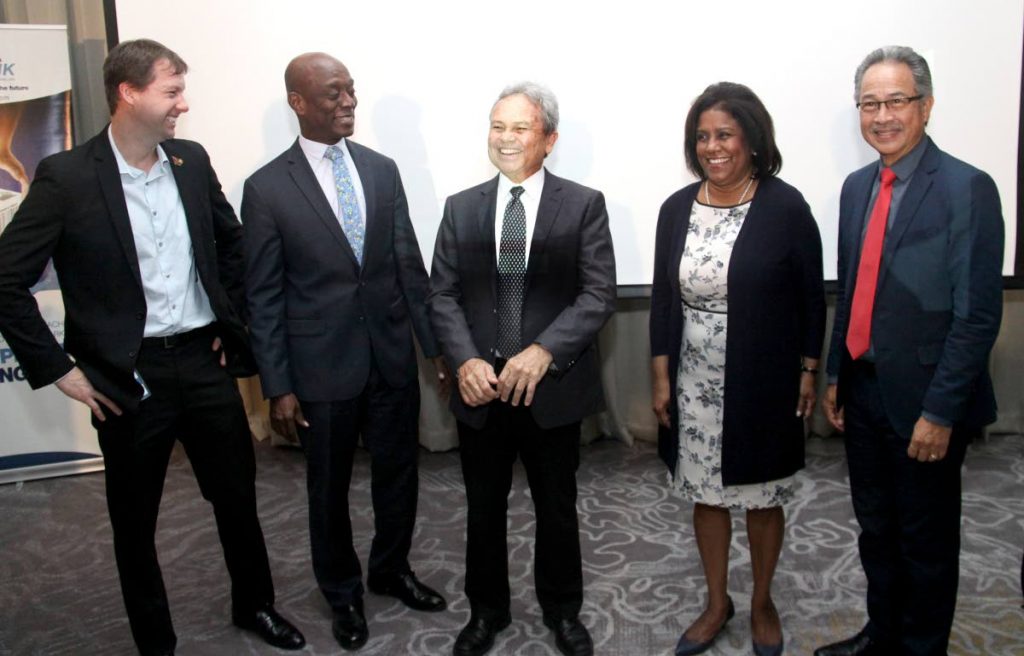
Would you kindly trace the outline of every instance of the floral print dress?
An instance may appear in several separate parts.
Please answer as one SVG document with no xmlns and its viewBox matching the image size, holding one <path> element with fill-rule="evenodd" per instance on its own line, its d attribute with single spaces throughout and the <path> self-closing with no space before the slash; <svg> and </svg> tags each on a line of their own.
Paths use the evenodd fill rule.
<svg viewBox="0 0 1024 656">
<path fill-rule="evenodd" d="M 736 509 L 768 508 L 783 505 L 793 497 L 793 476 L 770 482 L 724 487 L 721 476 L 725 363 L 727 324 L 727 275 L 732 250 L 751 203 L 725 208 L 713 207 L 694 201 L 684 250 L 680 262 L 679 275 L 684 329 L 677 380 L 677 397 L 679 420 L 679 454 L 674 486 L 689 500 L 707 505 Z M 750 326 L 739 329 L 757 329 Z"/>
</svg>

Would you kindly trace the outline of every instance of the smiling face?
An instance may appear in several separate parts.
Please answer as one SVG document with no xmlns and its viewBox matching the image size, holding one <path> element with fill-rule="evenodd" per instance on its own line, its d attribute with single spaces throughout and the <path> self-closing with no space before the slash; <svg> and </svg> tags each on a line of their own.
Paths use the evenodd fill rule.
<svg viewBox="0 0 1024 656">
<path fill-rule="evenodd" d="M 137 88 L 126 82 L 121 83 L 120 93 L 121 99 L 118 108 L 119 113 L 123 108 L 134 123 L 157 143 L 174 137 L 178 117 L 189 110 L 184 94 L 185 86 L 184 74 L 175 72 L 174 68 L 167 59 L 159 59 L 153 65 L 153 80 L 143 88 Z"/>
<path fill-rule="evenodd" d="M 346 67 L 336 59 L 321 53 L 293 60 L 294 88 L 288 94 L 288 102 L 297 115 L 302 135 L 310 140 L 326 144 L 334 144 L 343 138 L 353 135 L 355 122 L 354 111 L 357 104 L 353 81 Z"/>
<path fill-rule="evenodd" d="M 742 129 L 737 121 L 728 112 L 713 108 L 704 111 L 699 116 L 696 134 L 696 152 L 698 161 L 706 179 L 716 187 L 727 189 L 734 187 L 749 180 L 753 173 L 751 153 Z"/>
<path fill-rule="evenodd" d="M 499 100 L 491 110 L 488 143 L 488 154 L 493 164 L 514 183 L 520 183 L 538 171 L 543 165 L 544 159 L 552 150 L 558 136 L 557 132 L 545 134 L 540 108 L 523 94 L 514 94 Z"/>
<path fill-rule="evenodd" d="M 931 96 L 910 103 L 895 111 L 883 105 L 874 113 L 860 112 L 860 124 L 863 137 L 881 156 L 883 163 L 887 166 L 893 164 L 915 147 L 923 138 L 934 100 Z M 881 101 L 899 97 L 911 97 L 917 95 L 916 88 L 910 67 L 901 62 L 883 61 L 868 68 L 863 75 L 858 102 Z"/>
</svg>

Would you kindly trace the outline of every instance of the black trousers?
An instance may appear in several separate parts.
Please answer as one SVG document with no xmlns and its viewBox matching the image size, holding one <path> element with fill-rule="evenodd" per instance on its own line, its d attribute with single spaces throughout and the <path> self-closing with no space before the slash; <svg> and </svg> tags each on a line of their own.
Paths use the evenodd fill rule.
<svg viewBox="0 0 1024 656">
<path fill-rule="evenodd" d="M 960 474 L 968 438 L 955 428 L 944 460 L 923 463 L 906 456 L 909 442 L 894 431 L 887 418 L 874 369 L 870 364 L 856 363 L 851 368 L 848 397 L 845 405 L 846 445 L 853 505 L 860 526 L 859 551 L 868 583 L 867 602 L 869 635 L 895 653 L 911 655 L 945 655 L 955 610 L 959 571 L 961 496 Z"/>
<path fill-rule="evenodd" d="M 157 517 L 169 458 L 176 439 L 182 442 L 204 498 L 211 502 L 232 585 L 233 611 L 244 614 L 273 601 L 274 593 L 264 540 L 257 515 L 255 491 L 255 462 L 249 426 L 236 382 L 218 364 L 219 355 L 211 350 L 214 332 L 201 328 L 180 344 L 168 349 L 144 339 L 137 368 L 153 395 L 140 403 L 137 412 L 125 412 L 120 418 L 106 410 L 106 422 L 96 422 L 101 450 L 104 456 L 107 500 L 122 591 L 134 639 L 142 654 L 165 652 L 174 648 L 176 641 L 154 542 Z"/>
<path fill-rule="evenodd" d="M 418 497 L 418 443 L 419 389 L 416 381 L 402 388 L 391 388 L 373 365 L 365 389 L 354 399 L 330 402 L 299 401 L 310 428 L 299 427 L 299 435 L 307 460 L 307 483 L 311 547 L 314 573 L 320 588 L 331 607 L 337 609 L 352 603 L 363 596 L 362 571 L 353 544 L 348 496 L 355 450 L 360 436 L 371 455 L 371 492 L 375 529 L 368 564 L 370 577 L 410 572 L 408 557 L 414 529 Z"/>
<path fill-rule="evenodd" d="M 536 520 L 534 575 L 537 596 L 545 617 L 556 619 L 576 617 L 581 609 L 583 593 L 582 569 L 576 505 L 577 491 L 575 475 L 579 464 L 580 422 L 544 430 L 535 423 L 529 408 L 512 406 L 499 400 L 491 403 L 486 426 L 478 430 L 458 421 L 461 461 L 468 505 L 466 571 L 465 589 L 473 614 L 496 618 L 508 616 L 510 605 L 508 572 L 507 521 L 508 500 L 516 457 L 522 458 L 535 508 Z"/>
</svg>

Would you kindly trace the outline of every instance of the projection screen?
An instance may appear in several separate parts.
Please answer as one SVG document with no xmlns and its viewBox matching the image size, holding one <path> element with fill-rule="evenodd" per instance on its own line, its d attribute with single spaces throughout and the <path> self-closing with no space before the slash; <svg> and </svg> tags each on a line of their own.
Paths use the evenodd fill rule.
<svg viewBox="0 0 1024 656">
<path fill-rule="evenodd" d="M 607 200 L 621 286 L 646 285 L 651 281 L 655 225 L 662 200 L 693 179 L 684 169 L 682 124 L 691 101 L 710 83 L 726 80 L 748 84 L 771 111 L 784 164 L 781 177 L 802 190 L 821 228 L 826 278 L 834 280 L 838 197 L 844 176 L 876 157 L 860 136 L 852 84 L 854 68 L 868 51 L 885 44 L 911 45 L 931 64 L 936 100 L 928 131 L 941 148 L 992 174 L 1000 190 L 1007 233 L 1004 275 L 1013 276 L 1017 239 L 1018 160 L 1024 3 L 1014 0 L 912 2 L 900 0 L 841 3 L 795 0 L 709 3 L 636 1 L 625 3 L 524 0 L 514 4 L 456 0 L 397 2 L 205 0 L 119 0 L 116 4 L 119 39 L 152 37 L 175 49 L 190 65 L 187 94 L 192 110 L 179 121 L 178 136 L 202 142 L 209 151 L 230 200 L 237 209 L 245 177 L 293 143 L 299 128 L 285 101 L 282 72 L 293 55 L 320 49 L 344 61 L 354 77 L 359 101 L 355 139 L 395 159 L 401 170 L 421 248 L 428 267 L 445 197 L 494 175 L 485 150 L 488 112 L 499 90 L 509 82 L 527 79 L 547 84 L 559 97 L 562 117 L 559 140 L 546 165 L 554 172 L 603 191 Z"/>
</svg>

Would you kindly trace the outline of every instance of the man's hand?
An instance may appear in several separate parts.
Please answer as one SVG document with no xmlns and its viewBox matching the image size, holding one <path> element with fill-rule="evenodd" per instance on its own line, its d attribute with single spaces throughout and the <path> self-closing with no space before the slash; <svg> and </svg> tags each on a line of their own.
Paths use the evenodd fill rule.
<svg viewBox="0 0 1024 656">
<path fill-rule="evenodd" d="M 907 452 L 908 456 L 921 462 L 936 462 L 943 459 L 947 452 L 952 428 L 937 424 L 921 416 L 916 422 Z"/>
<path fill-rule="evenodd" d="M 826 390 L 822 405 L 826 416 L 831 425 L 841 432 L 845 430 L 844 413 L 844 409 L 837 407 L 837 386 L 834 384 L 829 384 Z"/>
<path fill-rule="evenodd" d="M 116 404 L 94 388 L 86 376 L 78 367 L 74 367 L 71 371 L 62 378 L 55 382 L 55 386 L 68 397 L 83 403 L 89 407 L 96 418 L 100 421 L 107 420 L 101 406 L 105 406 L 117 416 L 121 415 L 122 411 Z"/>
<path fill-rule="evenodd" d="M 292 392 L 271 398 L 270 417 L 272 429 L 293 443 L 299 443 L 297 424 L 305 428 L 309 428 L 309 424 L 305 419 L 296 396 Z"/>
<path fill-rule="evenodd" d="M 498 379 L 491 364 L 480 358 L 472 358 L 460 365 L 457 376 L 460 395 L 464 403 L 471 407 L 478 407 L 499 398 L 496 389 Z"/>
<path fill-rule="evenodd" d="M 546 349 L 535 342 L 512 358 L 508 360 L 498 379 L 497 392 L 503 402 L 511 401 L 511 406 L 518 406 L 521 398 L 525 407 L 531 405 L 536 387 L 547 372 L 553 358 L 552 354 Z"/>
<path fill-rule="evenodd" d="M 212 344 L 212 351 L 220 353 L 220 357 L 219 362 L 221 367 L 226 367 L 226 354 L 223 349 L 221 340 L 219 337 L 215 337 Z"/>
<path fill-rule="evenodd" d="M 437 390 L 440 397 L 443 401 L 447 401 L 451 391 L 451 376 L 450 371 L 445 360 L 441 355 L 432 359 L 435 369 L 437 378 L 436 379 Z"/>
</svg>

